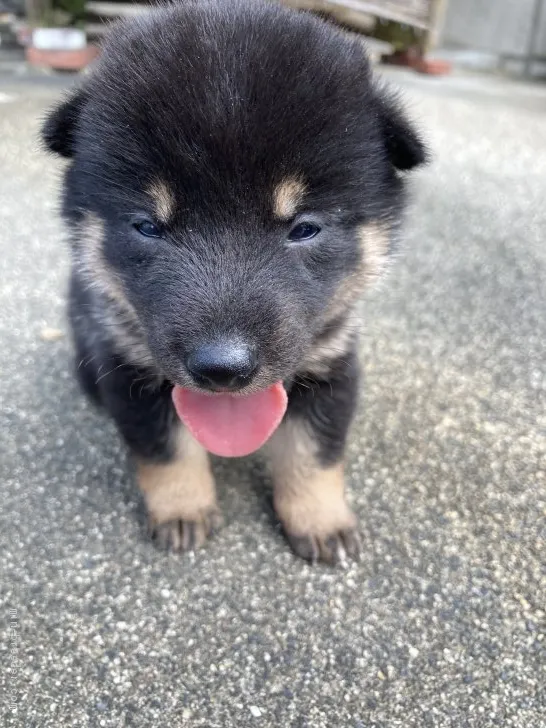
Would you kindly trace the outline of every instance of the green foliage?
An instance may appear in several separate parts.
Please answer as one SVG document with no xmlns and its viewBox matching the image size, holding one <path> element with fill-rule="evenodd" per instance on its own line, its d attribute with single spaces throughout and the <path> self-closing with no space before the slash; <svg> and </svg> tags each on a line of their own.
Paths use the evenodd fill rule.
<svg viewBox="0 0 546 728">
<path fill-rule="evenodd" d="M 415 28 L 392 21 L 383 20 L 378 22 L 373 33 L 374 37 L 388 42 L 392 44 L 395 50 L 405 50 L 410 47 L 420 45 L 422 40 L 422 31 Z"/>
<path fill-rule="evenodd" d="M 37 25 L 44 27 L 82 27 L 85 19 L 85 0 L 42 0 L 37 15 Z"/>
</svg>

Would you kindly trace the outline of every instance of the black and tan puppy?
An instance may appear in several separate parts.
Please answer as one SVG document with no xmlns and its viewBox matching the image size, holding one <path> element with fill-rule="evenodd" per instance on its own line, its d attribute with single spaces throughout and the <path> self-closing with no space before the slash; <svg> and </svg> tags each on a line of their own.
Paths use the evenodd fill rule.
<svg viewBox="0 0 546 728">
<path fill-rule="evenodd" d="M 272 465 L 275 509 L 294 550 L 304 558 L 335 561 L 357 549 L 356 519 L 345 502 L 343 464 L 345 441 L 357 399 L 357 368 L 352 314 L 363 288 L 380 276 L 391 250 L 404 199 L 401 173 L 423 162 L 425 149 L 396 103 L 374 84 L 362 45 L 314 17 L 258 0 L 200 1 L 157 8 L 150 15 L 116 27 L 95 70 L 72 95 L 50 113 L 42 133 L 48 148 L 70 159 L 65 175 L 63 212 L 72 240 L 70 313 L 77 353 L 78 373 L 88 393 L 110 413 L 137 459 L 139 484 L 146 500 L 153 532 L 175 550 L 200 546 L 219 521 L 208 452 L 226 456 L 243 456 L 265 445 Z"/>
</svg>

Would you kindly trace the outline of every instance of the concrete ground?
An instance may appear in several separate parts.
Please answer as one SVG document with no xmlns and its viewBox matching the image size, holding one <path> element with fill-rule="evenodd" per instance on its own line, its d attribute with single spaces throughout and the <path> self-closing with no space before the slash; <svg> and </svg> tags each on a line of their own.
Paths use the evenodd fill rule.
<svg viewBox="0 0 546 728">
<path fill-rule="evenodd" d="M 67 254 L 55 208 L 60 165 L 45 158 L 36 147 L 37 119 L 59 93 L 59 81 L 5 77 L 0 83 L 0 258 L 1 436 L 0 581 L 3 627 L 1 642 L 2 725 L 7 727 L 134 726 L 424 728 L 540 728 L 546 724 L 546 380 L 546 88 L 469 77 L 438 80 L 393 72 L 432 144 L 436 162 L 415 178 L 414 208 L 408 218 L 407 249 L 386 283 L 366 300 L 362 325 L 362 356 L 366 385 L 349 452 L 349 486 L 362 526 L 365 554 L 345 571 L 305 565 L 291 554 L 274 523 L 269 504 L 270 485 L 261 462 L 216 463 L 226 526 L 207 548 L 190 557 L 161 554 L 144 537 L 142 508 L 123 449 L 112 427 L 83 400 L 70 373 L 70 343 L 47 329 L 66 331 L 64 308 Z"/>
</svg>

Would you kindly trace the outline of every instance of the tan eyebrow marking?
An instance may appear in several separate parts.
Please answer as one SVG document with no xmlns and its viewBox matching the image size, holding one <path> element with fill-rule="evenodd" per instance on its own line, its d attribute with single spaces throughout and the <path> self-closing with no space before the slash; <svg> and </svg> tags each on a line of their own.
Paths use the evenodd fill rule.
<svg viewBox="0 0 546 728">
<path fill-rule="evenodd" d="M 175 199 L 172 192 L 164 181 L 160 180 L 155 180 L 150 186 L 147 191 L 154 201 L 156 208 L 156 213 L 160 222 L 165 223 L 169 222 L 173 215 L 175 207 Z"/>
<path fill-rule="evenodd" d="M 284 180 L 275 187 L 273 195 L 273 212 L 276 217 L 284 220 L 292 218 L 297 211 L 298 206 L 301 202 L 306 191 L 306 186 L 301 180 L 295 177 L 291 177 Z"/>
</svg>

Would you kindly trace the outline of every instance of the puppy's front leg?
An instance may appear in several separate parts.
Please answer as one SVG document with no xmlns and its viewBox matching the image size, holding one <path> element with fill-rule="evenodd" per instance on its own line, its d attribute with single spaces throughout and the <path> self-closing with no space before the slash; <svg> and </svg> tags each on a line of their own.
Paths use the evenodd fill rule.
<svg viewBox="0 0 546 728">
<path fill-rule="evenodd" d="M 356 358 L 351 355 L 343 362 L 339 360 L 333 364 L 327 379 L 317 382 L 311 387 L 296 382 L 290 393 L 287 415 L 269 444 L 274 487 L 274 506 L 290 544 L 298 555 L 313 562 L 319 560 L 334 563 L 342 561 L 345 555 L 357 557 L 359 545 L 356 518 L 346 502 L 342 461 L 347 431 L 353 415 L 357 397 L 357 371 Z"/>
<path fill-rule="evenodd" d="M 158 386 L 152 377 L 147 378 L 142 371 L 121 362 L 99 381 L 100 399 L 113 417 L 136 460 L 138 483 L 147 505 L 151 535 L 163 545 L 176 550 L 187 550 L 199 547 L 220 523 L 215 487 L 207 453 L 192 437 L 176 416 L 171 398 L 171 387 L 165 384 Z"/>
<path fill-rule="evenodd" d="M 137 462 L 138 483 L 146 501 L 151 535 L 163 545 L 176 550 L 190 550 L 201 546 L 212 532 L 220 525 L 221 520 L 216 501 L 216 491 L 207 453 L 191 436 L 185 428 L 178 426 L 176 431 L 174 453 L 167 462 L 156 462 L 140 459 Z"/>
</svg>

